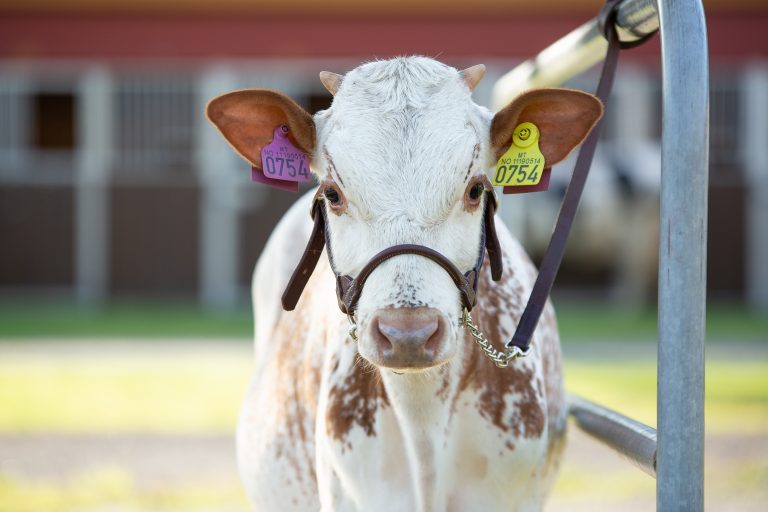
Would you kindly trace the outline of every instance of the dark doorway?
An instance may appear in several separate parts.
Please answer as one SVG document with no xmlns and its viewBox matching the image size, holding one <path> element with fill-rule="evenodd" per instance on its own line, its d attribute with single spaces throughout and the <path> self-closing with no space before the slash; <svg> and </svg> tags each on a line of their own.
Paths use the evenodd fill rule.
<svg viewBox="0 0 768 512">
<path fill-rule="evenodd" d="M 38 93 L 33 96 L 32 100 L 34 120 L 32 127 L 32 134 L 31 141 L 33 148 L 43 150 L 71 150 L 75 148 L 76 142 L 76 128 L 75 115 L 76 101 L 73 93 Z"/>
<path fill-rule="evenodd" d="M 317 111 L 328 109 L 331 105 L 333 98 L 329 92 L 324 94 L 316 95 L 310 95 L 307 99 L 308 108 L 308 112 L 314 115 Z"/>
</svg>

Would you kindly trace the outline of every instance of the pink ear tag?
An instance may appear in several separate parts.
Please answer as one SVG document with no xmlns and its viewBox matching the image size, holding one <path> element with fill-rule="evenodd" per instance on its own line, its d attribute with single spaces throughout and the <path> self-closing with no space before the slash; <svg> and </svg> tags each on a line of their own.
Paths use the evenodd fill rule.
<svg viewBox="0 0 768 512">
<path fill-rule="evenodd" d="M 294 192 L 298 192 L 298 182 L 311 182 L 311 176 L 308 157 L 302 150 L 293 145 L 288 136 L 289 128 L 285 125 L 275 127 L 273 141 L 261 150 L 261 158 L 262 170 L 252 166 L 252 181 L 280 189 Z"/>
</svg>

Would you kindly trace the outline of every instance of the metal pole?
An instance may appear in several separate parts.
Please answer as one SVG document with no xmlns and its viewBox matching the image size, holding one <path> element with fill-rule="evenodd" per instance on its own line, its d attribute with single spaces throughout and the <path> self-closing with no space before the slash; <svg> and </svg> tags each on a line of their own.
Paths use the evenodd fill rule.
<svg viewBox="0 0 768 512">
<path fill-rule="evenodd" d="M 493 110 L 500 110 L 522 91 L 530 88 L 560 85 L 604 59 L 607 49 L 607 42 L 600 32 L 595 18 L 581 26 L 540 52 L 535 57 L 524 62 L 501 77 L 494 86 L 491 103 Z M 654 0 L 624 0 L 619 6 L 617 13 L 616 26 L 619 39 L 624 42 L 636 41 L 658 29 L 659 23 Z"/>
<path fill-rule="evenodd" d="M 199 273 L 201 302 L 209 309 L 223 309 L 230 308 L 237 303 L 239 297 L 238 276 L 239 263 L 238 202 L 239 173 L 225 145 L 209 123 L 200 123 L 197 128 L 197 166 L 202 199 L 200 203 L 200 262 Z M 198 83 L 198 112 L 203 112 L 207 101 L 218 94 L 237 87 L 237 76 L 220 69 L 213 69 L 200 76 Z"/>
<path fill-rule="evenodd" d="M 657 433 L 654 429 L 637 421 L 587 400 L 574 396 L 569 396 L 569 412 L 574 418 L 578 426 L 584 431 L 627 457 L 645 472 L 655 478 L 656 471 Z"/>
<path fill-rule="evenodd" d="M 708 68 L 706 27 L 701 0 L 658 0 L 661 34 L 663 85 L 663 123 L 660 231 L 658 381 L 657 511 L 703 511 L 704 387 L 704 353 L 708 163 Z"/>
<path fill-rule="evenodd" d="M 113 109 L 112 101 L 113 79 L 107 70 L 99 67 L 87 71 L 81 79 L 79 101 L 78 166 L 75 183 L 76 198 L 75 215 L 76 222 L 75 237 L 75 277 L 77 298 L 84 303 L 96 303 L 104 300 L 109 292 L 110 266 L 109 262 L 110 250 L 109 238 L 110 204 L 109 186 L 112 158 L 112 145 Z"/>
</svg>

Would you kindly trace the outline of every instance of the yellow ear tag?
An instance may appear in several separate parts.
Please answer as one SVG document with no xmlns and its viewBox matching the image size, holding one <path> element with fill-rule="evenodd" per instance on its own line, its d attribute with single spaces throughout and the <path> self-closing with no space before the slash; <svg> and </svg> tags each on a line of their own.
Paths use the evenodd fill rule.
<svg viewBox="0 0 768 512">
<path fill-rule="evenodd" d="M 540 133 L 538 129 L 533 123 L 526 122 L 517 126 L 513 133 L 513 143 L 497 162 L 495 174 L 492 181 L 494 186 L 505 186 L 520 187 L 537 185 L 541 178 L 545 165 L 544 157 L 539 148 L 538 143 Z"/>
</svg>

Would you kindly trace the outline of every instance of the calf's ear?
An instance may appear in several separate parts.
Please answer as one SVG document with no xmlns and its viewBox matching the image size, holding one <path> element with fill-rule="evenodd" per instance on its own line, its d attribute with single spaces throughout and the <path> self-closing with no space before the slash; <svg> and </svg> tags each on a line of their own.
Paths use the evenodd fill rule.
<svg viewBox="0 0 768 512">
<path fill-rule="evenodd" d="M 294 145 L 301 149 L 311 158 L 315 148 L 315 125 L 311 115 L 283 93 L 265 89 L 250 89 L 231 92 L 217 97 L 210 101 L 206 108 L 206 116 L 216 127 L 237 153 L 248 161 L 254 168 L 262 169 L 261 150 L 273 140 L 274 130 L 281 125 L 287 125 L 289 129 L 288 137 Z"/>
<path fill-rule="evenodd" d="M 532 90 L 522 94 L 495 115 L 491 124 L 491 145 L 496 159 L 500 158 L 508 149 L 512 142 L 513 132 L 518 125 L 524 122 L 530 122 L 537 126 L 540 133 L 539 146 L 548 167 L 564 159 L 570 151 L 584 140 L 603 114 L 603 106 L 599 99 L 588 93 L 567 89 L 547 88 Z"/>
</svg>

